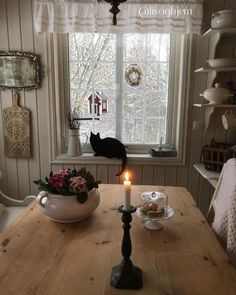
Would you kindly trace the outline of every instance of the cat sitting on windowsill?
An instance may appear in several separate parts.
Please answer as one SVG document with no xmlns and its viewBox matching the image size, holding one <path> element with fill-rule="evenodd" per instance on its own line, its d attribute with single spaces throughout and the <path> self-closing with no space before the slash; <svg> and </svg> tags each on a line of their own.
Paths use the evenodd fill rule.
<svg viewBox="0 0 236 295">
<path fill-rule="evenodd" d="M 94 151 L 94 156 L 103 156 L 107 158 L 115 158 L 122 159 L 122 167 L 121 171 L 115 176 L 120 176 L 124 171 L 126 167 L 127 159 L 127 157 L 125 147 L 120 141 L 114 138 L 107 137 L 103 139 L 100 138 L 100 133 L 95 134 L 91 132 L 90 135 L 90 142 L 92 147 Z"/>
</svg>

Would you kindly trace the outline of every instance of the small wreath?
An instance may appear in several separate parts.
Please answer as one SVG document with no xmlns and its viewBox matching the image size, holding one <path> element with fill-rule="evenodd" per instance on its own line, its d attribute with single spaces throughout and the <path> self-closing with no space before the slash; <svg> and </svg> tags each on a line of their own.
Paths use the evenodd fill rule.
<svg viewBox="0 0 236 295">
<path fill-rule="evenodd" d="M 140 68 L 137 64 L 132 64 L 128 66 L 125 73 L 125 79 L 127 83 L 131 86 L 137 86 L 141 83 L 142 73 L 141 69 Z"/>
</svg>

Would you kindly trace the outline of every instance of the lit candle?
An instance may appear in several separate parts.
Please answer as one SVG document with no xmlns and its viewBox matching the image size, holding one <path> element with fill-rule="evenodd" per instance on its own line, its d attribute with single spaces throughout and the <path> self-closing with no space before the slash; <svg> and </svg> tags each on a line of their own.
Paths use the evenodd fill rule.
<svg viewBox="0 0 236 295">
<path fill-rule="evenodd" d="M 163 149 L 162 148 L 162 136 L 160 136 L 160 139 L 159 150 Z"/>
<path fill-rule="evenodd" d="M 126 210 L 130 210 L 131 196 L 131 181 L 129 179 L 129 174 L 127 171 L 125 174 L 124 186 L 125 192 L 124 209 Z"/>
</svg>

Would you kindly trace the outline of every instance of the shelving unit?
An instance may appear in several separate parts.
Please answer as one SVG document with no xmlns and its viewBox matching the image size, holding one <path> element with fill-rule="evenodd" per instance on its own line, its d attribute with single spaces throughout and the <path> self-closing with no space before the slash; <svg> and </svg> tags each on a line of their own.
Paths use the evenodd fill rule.
<svg viewBox="0 0 236 295">
<path fill-rule="evenodd" d="M 209 37 L 211 42 L 210 47 L 211 49 L 209 53 L 208 59 L 216 59 L 216 51 L 223 35 L 228 35 L 231 39 L 231 34 L 235 39 L 236 35 L 236 28 L 227 28 L 225 29 L 210 29 L 204 33 L 202 37 Z M 217 104 L 201 103 L 197 103 L 192 106 L 203 109 L 205 114 L 205 129 L 204 138 L 206 137 L 208 128 L 210 124 L 211 118 L 213 118 L 213 114 L 218 110 L 222 109 L 223 113 L 227 109 L 236 109 L 236 105 L 228 104 Z M 232 72 L 236 72 L 236 67 L 221 67 L 213 68 L 209 66 L 206 61 L 202 67 L 197 69 L 196 68 L 195 73 L 203 73 L 208 74 L 208 83 L 210 87 L 214 87 L 218 73 L 223 72 L 227 73 Z M 204 179 L 205 179 L 215 188 L 217 184 L 220 174 L 219 172 L 211 171 L 206 170 L 204 164 L 200 163 L 193 164 L 193 166 Z"/>
<path fill-rule="evenodd" d="M 196 68 L 195 73 L 203 73 L 218 72 L 236 72 L 236 67 L 219 67 L 215 68 L 207 67 L 202 67 L 197 69 Z"/>
<path fill-rule="evenodd" d="M 205 32 L 202 36 L 203 37 L 211 37 L 212 35 L 219 34 L 236 34 L 236 28 L 232 28 L 218 29 L 213 29 L 211 28 Z"/>
<path fill-rule="evenodd" d="M 209 104 L 205 103 L 207 104 L 193 104 L 193 106 L 201 108 L 210 108 L 208 107 L 213 108 L 236 108 L 236 104 Z"/>
<path fill-rule="evenodd" d="M 235 108 L 236 110 L 236 105 L 228 104 L 193 104 L 194 107 L 203 108 L 205 109 L 205 132 L 208 128 L 210 123 L 211 117 L 213 114 L 216 108 L 222 108 L 226 109 L 231 108 L 229 109 Z"/>
<path fill-rule="evenodd" d="M 205 169 L 204 164 L 198 163 L 197 163 L 192 166 L 200 173 L 200 175 L 204 178 L 215 188 L 217 184 L 220 174 L 219 172 L 211 171 Z"/>
</svg>

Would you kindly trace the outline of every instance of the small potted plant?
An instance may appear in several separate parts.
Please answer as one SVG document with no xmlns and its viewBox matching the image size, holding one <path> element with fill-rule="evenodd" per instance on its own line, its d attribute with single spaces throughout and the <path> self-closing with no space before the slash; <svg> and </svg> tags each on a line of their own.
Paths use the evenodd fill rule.
<svg viewBox="0 0 236 295">
<path fill-rule="evenodd" d="M 49 176 L 45 178 L 45 182 L 41 179 L 33 182 L 39 186 L 40 192 L 36 200 L 42 212 L 54 221 L 67 223 L 81 220 L 89 216 L 97 207 L 100 201 L 99 191 L 97 189 L 100 182 L 96 180 L 92 174 L 84 168 L 79 169 L 81 170 L 71 169 L 61 169 L 54 172 L 50 172 Z"/>
</svg>

